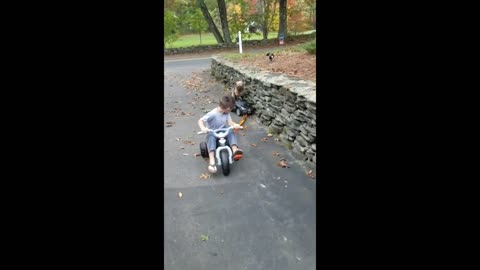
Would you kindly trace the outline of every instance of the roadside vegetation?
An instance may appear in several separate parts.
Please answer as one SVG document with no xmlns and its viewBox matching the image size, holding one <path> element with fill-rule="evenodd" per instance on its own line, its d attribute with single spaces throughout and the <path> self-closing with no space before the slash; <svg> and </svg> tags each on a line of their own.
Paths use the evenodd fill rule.
<svg viewBox="0 0 480 270">
<path fill-rule="evenodd" d="M 164 48 L 176 48 L 202 45 L 225 44 L 234 44 L 238 42 L 238 32 L 240 32 L 243 40 L 254 40 L 283 39 L 287 40 L 289 36 L 296 35 L 303 32 L 316 29 L 316 1 L 310 0 L 298 0 L 291 2 L 284 0 L 264 0 L 260 1 L 244 0 L 164 0 Z"/>
</svg>

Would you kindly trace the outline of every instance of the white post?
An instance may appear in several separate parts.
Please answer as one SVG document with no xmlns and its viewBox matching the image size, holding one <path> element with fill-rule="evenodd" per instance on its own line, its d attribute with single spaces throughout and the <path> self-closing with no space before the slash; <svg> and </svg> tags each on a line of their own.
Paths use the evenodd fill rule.
<svg viewBox="0 0 480 270">
<path fill-rule="evenodd" d="M 239 51 L 241 55 L 242 53 L 242 42 L 241 35 L 241 31 L 238 32 L 239 40 Z"/>
</svg>

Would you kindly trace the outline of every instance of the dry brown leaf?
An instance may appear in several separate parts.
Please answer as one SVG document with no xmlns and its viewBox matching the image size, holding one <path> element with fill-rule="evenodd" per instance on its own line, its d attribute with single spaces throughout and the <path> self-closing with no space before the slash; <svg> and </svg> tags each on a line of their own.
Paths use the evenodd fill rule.
<svg viewBox="0 0 480 270">
<path fill-rule="evenodd" d="M 201 155 L 198 153 L 194 153 L 193 156 L 196 157 Z"/>
<path fill-rule="evenodd" d="M 257 147 L 257 145 L 255 144 L 250 144 L 254 147 Z"/>
<path fill-rule="evenodd" d="M 288 164 L 285 159 L 281 159 L 277 164 L 279 166 L 283 168 L 289 168 Z"/>
<path fill-rule="evenodd" d="M 273 157 L 276 157 L 280 155 L 280 153 L 278 152 L 274 152 L 273 155 Z"/>
<path fill-rule="evenodd" d="M 204 173 L 200 175 L 200 178 L 203 179 L 208 179 L 210 176 L 210 174 L 206 173 Z"/>
<path fill-rule="evenodd" d="M 268 138 L 266 137 L 265 137 L 261 139 L 262 140 L 260 141 L 267 142 Z"/>
</svg>

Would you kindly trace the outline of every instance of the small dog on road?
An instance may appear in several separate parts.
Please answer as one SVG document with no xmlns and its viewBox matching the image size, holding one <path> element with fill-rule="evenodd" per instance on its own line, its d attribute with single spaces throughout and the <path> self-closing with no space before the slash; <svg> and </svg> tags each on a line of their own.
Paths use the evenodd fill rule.
<svg viewBox="0 0 480 270">
<path fill-rule="evenodd" d="M 269 52 L 269 53 L 266 54 L 266 56 L 268 56 L 270 61 L 272 62 L 275 56 L 274 55 L 274 54 Z"/>
</svg>

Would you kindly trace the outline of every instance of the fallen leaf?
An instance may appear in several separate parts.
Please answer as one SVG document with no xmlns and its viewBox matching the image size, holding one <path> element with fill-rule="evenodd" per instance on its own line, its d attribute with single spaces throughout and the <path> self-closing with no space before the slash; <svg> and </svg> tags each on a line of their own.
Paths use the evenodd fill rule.
<svg viewBox="0 0 480 270">
<path fill-rule="evenodd" d="M 254 147 L 257 147 L 257 145 L 255 144 L 250 144 Z"/>
<path fill-rule="evenodd" d="M 203 179 L 208 179 L 210 176 L 210 174 L 206 173 L 204 173 L 200 175 L 200 178 Z"/>
<path fill-rule="evenodd" d="M 275 138 L 274 140 L 278 142 L 279 140 L 279 138 Z"/>
<path fill-rule="evenodd" d="M 273 155 L 273 157 L 276 157 L 280 155 L 280 153 L 278 152 L 274 152 Z"/>
<path fill-rule="evenodd" d="M 201 155 L 198 153 L 194 153 L 193 156 L 196 157 Z"/>
<path fill-rule="evenodd" d="M 285 159 L 281 159 L 277 164 L 279 166 L 285 168 L 285 167 L 288 168 L 289 168 L 289 167 Z"/>
<path fill-rule="evenodd" d="M 262 184 L 259 185 L 263 188 L 266 188 L 266 186 Z"/>
<path fill-rule="evenodd" d="M 176 141 L 180 141 L 180 138 L 176 138 Z"/>
<path fill-rule="evenodd" d="M 183 156 L 188 156 L 190 154 L 186 153 L 183 153 Z"/>
<path fill-rule="evenodd" d="M 265 137 L 261 139 L 262 140 L 260 141 L 267 142 L 268 138 L 266 137 Z"/>
<path fill-rule="evenodd" d="M 180 199 L 183 195 L 181 192 L 178 192 L 178 196 Z"/>
<path fill-rule="evenodd" d="M 180 146 L 179 149 L 184 149 L 184 147 L 182 146 Z"/>
<path fill-rule="evenodd" d="M 271 137 L 274 135 L 270 133 L 266 136 Z"/>
<path fill-rule="evenodd" d="M 309 176 L 311 178 L 315 178 L 314 174 L 313 176 L 313 172 L 314 171 L 310 170 L 306 173 L 308 177 Z"/>
<path fill-rule="evenodd" d="M 208 241 L 209 240 L 208 235 L 202 234 L 201 233 L 200 240 L 204 241 Z"/>
</svg>

